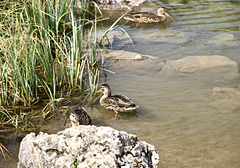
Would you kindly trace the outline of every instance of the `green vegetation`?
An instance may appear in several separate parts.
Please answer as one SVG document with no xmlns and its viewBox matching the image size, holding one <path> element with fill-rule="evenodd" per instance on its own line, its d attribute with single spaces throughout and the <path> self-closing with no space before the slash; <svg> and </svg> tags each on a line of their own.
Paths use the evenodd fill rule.
<svg viewBox="0 0 240 168">
<path fill-rule="evenodd" d="M 91 16 L 91 13 L 89 13 L 87 4 L 81 11 L 78 17 L 74 14 L 76 2 L 68 0 L 59 1 L 53 0 L 34 0 L 30 1 L 25 0 L 21 1 L 6 1 L 1 3 L 1 27 L 0 32 L 1 36 L 0 49 L 0 54 L 1 58 L 0 65 L 1 88 L 0 95 L 0 106 L 13 106 L 21 102 L 25 106 L 30 105 L 38 100 L 45 92 L 52 101 L 55 99 L 57 90 L 67 88 L 73 88 L 77 86 L 83 89 L 88 84 L 93 94 L 95 87 L 93 86 L 99 75 L 97 64 L 97 45 L 96 41 L 90 39 L 91 35 L 96 24 L 84 16 Z M 93 23 L 90 28 L 86 29 L 84 25 L 87 23 Z M 86 76 L 90 76 L 87 84 L 86 77 Z"/>
<path fill-rule="evenodd" d="M 77 0 L 5 0 L 0 2 L 0 118 L 1 132 L 24 131 L 31 131 L 36 128 L 34 124 L 40 120 L 48 118 L 48 115 L 52 116 L 57 100 L 62 97 L 83 97 L 91 102 L 95 99 L 95 91 L 99 82 L 100 74 L 101 61 L 99 61 L 100 47 L 109 32 L 115 29 L 117 21 L 105 32 L 99 40 L 97 40 L 97 23 L 103 19 L 99 13 L 101 13 L 96 4 L 91 5 L 84 0 L 82 0 L 82 4 L 81 8 L 77 8 Z M 41 111 L 39 107 L 45 106 Z M 0 135 L 0 139 L 5 136 Z M 120 28 L 121 32 L 125 30 Z M 90 10 L 91 7 L 95 9 Z"/>
</svg>

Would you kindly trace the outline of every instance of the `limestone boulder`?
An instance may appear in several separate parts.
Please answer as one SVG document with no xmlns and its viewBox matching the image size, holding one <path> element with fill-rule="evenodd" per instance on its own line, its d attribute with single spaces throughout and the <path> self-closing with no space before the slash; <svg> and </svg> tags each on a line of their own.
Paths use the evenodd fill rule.
<svg viewBox="0 0 240 168">
<path fill-rule="evenodd" d="M 137 136 L 122 131 L 118 131 L 109 127 L 83 126 L 69 128 L 56 134 L 39 133 L 37 136 L 33 133 L 28 134 L 22 141 L 20 147 L 18 168 L 33 167 L 46 167 L 50 168 L 73 167 L 75 166 L 83 168 L 99 167 L 103 168 L 106 167 L 110 168 L 119 167 L 157 167 L 159 161 L 159 157 L 155 148 L 155 147 L 143 141 L 140 141 Z"/>
</svg>

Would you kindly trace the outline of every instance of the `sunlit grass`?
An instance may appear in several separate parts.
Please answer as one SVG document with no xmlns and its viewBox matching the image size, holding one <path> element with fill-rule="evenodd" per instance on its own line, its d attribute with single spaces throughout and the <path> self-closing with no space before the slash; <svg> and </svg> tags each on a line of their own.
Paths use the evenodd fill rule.
<svg viewBox="0 0 240 168">
<path fill-rule="evenodd" d="M 100 53 L 104 40 L 111 31 L 117 29 L 127 34 L 124 30 L 116 25 L 120 18 L 110 27 L 105 32 L 98 41 L 97 37 L 97 23 L 106 19 L 102 17 L 99 9 L 95 3 L 93 3 L 94 10 L 90 10 L 90 4 L 82 0 L 82 8 L 77 8 L 77 0 L 10 0 L 10 1 L 0 1 L 0 108 L 0 124 L 6 128 L 1 132 L 18 131 L 32 131 L 36 129 L 35 120 L 47 119 L 52 117 L 54 114 L 55 105 L 61 97 L 67 97 L 83 96 L 82 102 L 89 101 L 93 103 L 96 99 L 95 91 L 100 80 L 100 74 L 101 62 L 99 58 Z M 40 101 L 43 109 L 35 111 L 29 109 L 35 106 L 41 107 L 37 105 Z M 27 112 L 21 109 L 23 107 L 30 107 Z M 43 100 L 47 100 L 44 105 Z"/>
<path fill-rule="evenodd" d="M 45 1 L 41 0 L 33 0 L 31 1 L 24 0 L 20 1 L 6 1 L 0 2 L 0 80 L 0 87 L 1 125 L 12 125 L 11 129 L 22 130 L 27 130 L 25 126 L 30 128 L 35 126 L 30 121 L 36 114 L 29 112 L 23 115 L 19 110 L 13 110 L 15 106 L 31 106 L 36 103 L 41 99 L 48 97 L 52 110 L 54 107 L 54 103 L 58 92 L 62 93 L 77 88 L 80 93 L 85 94 L 86 90 L 90 89 L 91 96 L 94 92 L 99 81 L 99 68 L 97 52 L 97 42 L 93 40 L 89 39 L 96 30 L 97 16 L 90 14 L 87 3 L 82 3 L 86 7 L 81 9 L 81 13 L 77 15 L 76 1 L 70 0 L 57 1 L 49 0 Z M 49 114 L 49 110 L 41 115 L 44 119 Z M 94 18 L 93 22 L 90 18 Z M 8 110 L 4 109 L 8 106 Z"/>
<path fill-rule="evenodd" d="M 96 29 L 96 19 L 92 22 L 87 18 L 83 17 L 91 14 L 87 9 L 81 10 L 81 14 L 77 17 L 74 13 L 76 10 L 76 1 L 66 0 L 61 1 L 41 0 L 35 0 L 29 1 L 25 0 L 20 2 L 14 1 L 3 1 L 0 6 L 4 6 L 0 13 L 1 17 L 1 27 L 0 32 L 1 36 L 0 43 L 0 54 L 1 58 L 0 62 L 1 90 L 0 106 L 13 106 L 22 102 L 24 106 L 28 106 L 39 100 L 39 94 L 47 93 L 49 98 L 53 103 L 56 96 L 56 92 L 64 88 L 70 88 L 79 87 L 80 90 L 89 87 L 92 93 L 95 89 L 99 75 L 98 70 L 97 45 L 96 40 L 92 41 L 88 38 Z M 93 23 L 88 29 L 84 27 L 85 23 Z M 86 78 L 90 79 L 87 84 Z M 89 51 L 87 53 L 81 51 Z"/>
</svg>

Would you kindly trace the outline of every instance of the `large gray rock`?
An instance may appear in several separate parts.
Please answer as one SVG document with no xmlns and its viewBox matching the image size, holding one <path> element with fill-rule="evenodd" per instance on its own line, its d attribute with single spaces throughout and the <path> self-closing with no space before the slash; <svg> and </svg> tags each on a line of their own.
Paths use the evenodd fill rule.
<svg viewBox="0 0 240 168">
<path fill-rule="evenodd" d="M 112 167 L 110 168 L 119 167 L 157 167 L 159 160 L 157 152 L 153 146 L 143 141 L 139 141 L 136 136 L 122 131 L 118 131 L 109 127 L 83 126 L 77 126 L 79 127 L 74 127 L 61 131 L 56 134 L 39 133 L 37 136 L 33 133 L 28 134 L 23 140 L 20 147 L 18 168 L 33 167 L 59 167 L 74 167 L 74 164 L 81 168 L 100 167 Z"/>
</svg>

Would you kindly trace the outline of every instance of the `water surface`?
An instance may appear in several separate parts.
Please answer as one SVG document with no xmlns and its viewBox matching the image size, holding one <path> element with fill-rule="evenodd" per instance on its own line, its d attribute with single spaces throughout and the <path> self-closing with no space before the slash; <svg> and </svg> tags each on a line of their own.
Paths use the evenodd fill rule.
<svg viewBox="0 0 240 168">
<path fill-rule="evenodd" d="M 183 74 L 179 73 L 168 75 L 163 75 L 159 72 L 157 67 L 153 70 L 152 65 L 144 69 L 133 66 L 118 66 L 123 62 L 115 62 L 112 67 L 107 68 L 117 74 L 108 74 L 106 81 L 111 86 L 113 94 L 124 94 L 132 98 L 140 107 L 137 114 L 120 114 L 120 121 L 115 121 L 113 112 L 104 109 L 97 105 L 92 108 L 88 108 L 95 119 L 95 123 L 111 126 L 114 128 L 136 134 L 139 138 L 156 146 L 160 156 L 160 167 L 228 167 L 235 168 L 240 167 L 240 110 L 239 105 L 233 105 L 231 101 L 224 101 L 215 102 L 211 97 L 213 87 L 222 87 L 239 88 L 239 79 L 232 80 L 228 80 L 210 72 L 201 74 Z M 128 46 L 112 46 L 118 49 L 122 49 L 155 56 L 165 60 L 172 60 L 182 58 L 189 55 L 223 55 L 235 61 L 240 65 L 240 5 L 238 1 L 214 0 L 210 1 L 196 0 L 186 1 L 153 1 L 144 5 L 139 11 L 151 11 L 155 12 L 157 7 L 165 6 L 175 19 L 169 19 L 166 23 L 145 25 L 140 23 L 138 27 L 134 24 L 130 24 L 124 21 L 120 21 L 120 26 L 126 30 L 133 41 L 135 48 Z M 122 37 L 125 43 L 126 38 Z"/>
</svg>

